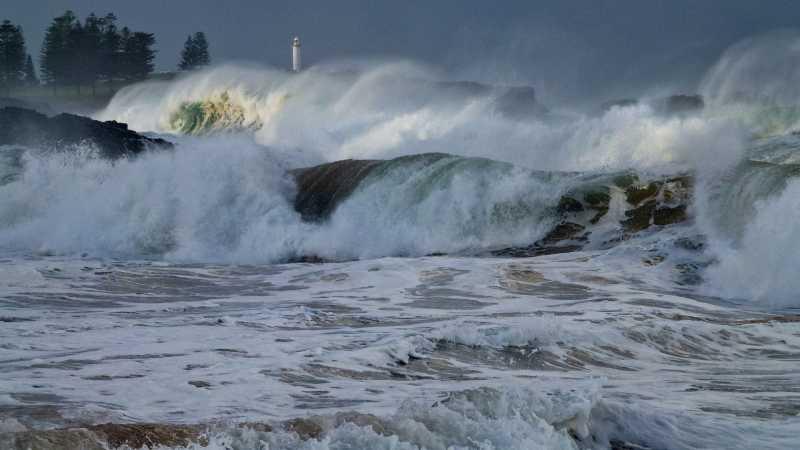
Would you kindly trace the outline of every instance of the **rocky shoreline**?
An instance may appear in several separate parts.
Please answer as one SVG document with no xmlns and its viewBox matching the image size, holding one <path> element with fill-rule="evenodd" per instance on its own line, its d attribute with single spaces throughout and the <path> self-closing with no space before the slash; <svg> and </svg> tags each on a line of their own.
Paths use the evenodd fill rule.
<svg viewBox="0 0 800 450">
<path fill-rule="evenodd" d="M 621 192 L 626 203 L 623 219 L 619 221 L 619 236 L 615 237 L 616 241 L 626 240 L 632 234 L 654 227 L 670 225 L 688 221 L 687 208 L 692 195 L 693 181 L 690 175 L 676 176 L 652 180 L 643 180 L 633 173 L 618 176 L 609 182 L 596 184 L 577 192 L 566 193 L 561 198 L 554 213 L 558 218 L 549 232 L 540 240 L 524 247 L 510 247 L 491 251 L 489 255 L 511 257 L 528 257 L 581 250 L 589 239 L 593 227 L 607 215 L 610 206 L 612 191 Z M 149 137 L 131 130 L 125 124 L 112 121 L 104 122 L 69 114 L 61 114 L 51 117 L 29 109 L 9 106 L 0 108 L 0 145 L 33 146 L 48 149 L 68 149 L 87 144 L 94 146 L 102 157 L 113 159 L 135 156 L 149 149 L 158 150 L 172 149 L 174 145 L 166 140 Z M 451 155 L 437 153 L 407 156 L 391 160 L 343 160 L 289 171 L 297 187 L 293 206 L 305 222 L 325 222 L 341 203 L 352 194 L 367 177 L 383 164 L 410 158 L 423 159 L 425 164 L 432 164 Z M 326 262 L 315 255 L 299 255 L 296 262 Z"/>
<path fill-rule="evenodd" d="M 625 240 L 634 234 L 655 227 L 667 226 L 689 221 L 688 209 L 693 189 L 693 177 L 687 174 L 648 180 L 643 180 L 633 172 L 614 177 L 609 183 L 597 183 L 577 192 L 569 192 L 562 196 L 554 213 L 558 217 L 550 231 L 541 240 L 524 247 L 510 247 L 491 251 L 490 255 L 509 257 L 529 257 L 580 250 L 589 239 L 593 228 L 608 214 L 613 191 L 620 193 L 625 199 L 624 217 L 619 222 L 619 234 L 613 238 L 614 242 Z M 323 222 L 329 218 L 340 204 L 372 173 L 385 161 L 379 160 L 344 160 L 291 171 L 297 186 L 294 208 L 308 222 Z M 422 155 L 429 164 L 451 155 L 441 154 Z M 314 255 L 300 257 L 297 262 L 325 262 Z"/>
<path fill-rule="evenodd" d="M 223 434 L 229 440 L 240 439 L 250 433 L 262 438 L 268 433 L 280 432 L 295 435 L 300 441 L 323 440 L 329 432 L 338 427 L 348 425 L 371 429 L 374 433 L 387 437 L 397 434 L 393 423 L 374 415 L 349 411 L 327 416 L 312 416 L 287 420 L 273 424 L 265 422 L 245 422 L 227 426 L 219 424 L 189 425 L 158 423 L 109 423 L 80 427 L 45 430 L 27 430 L 0 432 L 0 448 L 11 450 L 65 450 L 70 449 L 95 450 L 175 448 L 208 447 L 212 436 Z M 590 435 L 580 436 L 587 430 L 579 430 L 574 420 L 555 425 L 557 429 L 562 429 L 578 444 L 588 441 L 593 443 L 597 439 Z M 649 447 L 612 439 L 608 444 L 611 450 L 645 450 Z"/>
<path fill-rule="evenodd" d="M 0 145 L 42 147 L 49 149 L 56 149 L 87 144 L 92 145 L 99 151 L 102 157 L 113 159 L 136 155 L 148 149 L 172 149 L 174 144 L 162 139 L 148 137 L 129 129 L 126 124 L 113 121 L 103 122 L 76 115 L 63 113 L 52 117 L 29 109 L 10 106 L 0 108 Z"/>
</svg>

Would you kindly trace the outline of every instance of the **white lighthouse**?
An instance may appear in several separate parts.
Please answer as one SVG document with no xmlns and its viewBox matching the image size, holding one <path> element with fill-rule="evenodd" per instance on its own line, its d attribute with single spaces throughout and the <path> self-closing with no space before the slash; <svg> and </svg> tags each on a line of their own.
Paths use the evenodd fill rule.
<svg viewBox="0 0 800 450">
<path fill-rule="evenodd" d="M 291 46 L 292 48 L 292 70 L 295 72 L 299 72 L 301 69 L 301 46 L 299 37 L 297 36 L 293 38 Z"/>
</svg>

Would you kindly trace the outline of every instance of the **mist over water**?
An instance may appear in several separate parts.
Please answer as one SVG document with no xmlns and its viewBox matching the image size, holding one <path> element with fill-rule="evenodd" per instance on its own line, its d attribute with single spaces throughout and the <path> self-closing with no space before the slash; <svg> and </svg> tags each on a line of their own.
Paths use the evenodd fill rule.
<svg viewBox="0 0 800 450">
<path fill-rule="evenodd" d="M 337 65 L 314 67 L 296 76 L 277 69 L 225 66 L 189 76 L 172 83 L 154 83 L 133 86 L 120 92 L 98 118 L 123 120 L 136 129 L 167 133 L 207 134 L 216 131 L 251 130 L 257 142 L 277 150 L 293 149 L 292 158 L 312 155 L 318 162 L 354 158 L 384 158 L 429 152 L 443 152 L 496 159 L 538 170 L 613 170 L 623 168 L 656 169 L 700 162 L 701 158 L 714 159 L 730 149 L 745 132 L 723 118 L 713 116 L 667 117 L 648 105 L 612 109 L 603 114 L 578 114 L 554 109 L 550 115 L 522 118 L 505 115 L 494 106 L 494 101 L 506 91 L 502 86 L 487 92 L 471 92 L 440 78 L 432 69 L 410 63 L 383 63 L 346 71 Z M 698 156 L 697 147 L 709 148 Z"/>
<path fill-rule="evenodd" d="M 249 65 L 222 65 L 174 79 L 125 87 L 95 119 L 126 122 L 132 129 L 168 139 L 176 146 L 110 161 L 88 143 L 65 148 L 0 147 L 0 343 L 4 380 L 0 389 L 0 446 L 45 429 L 52 447 L 86 438 L 76 427 L 104 423 L 201 424 L 209 448 L 566 449 L 613 448 L 789 448 L 797 439 L 798 288 L 800 213 L 800 107 L 792 58 L 800 38 L 786 31 L 739 42 L 723 54 L 697 88 L 704 98 L 658 96 L 577 110 L 540 102 L 541 93 L 524 86 L 491 86 L 449 78 L 435 68 L 408 61 L 339 62 L 314 66 L 300 73 Z"/>
<path fill-rule="evenodd" d="M 134 129 L 162 134 L 179 143 L 175 151 L 111 163 L 93 157 L 91 150 L 53 156 L 27 151 L 20 165 L 5 164 L 15 181 L 4 184 L 0 218 L 4 226 L 1 245 L 23 252 L 142 256 L 184 261 L 277 262 L 309 254 L 338 259 L 468 252 L 532 243 L 543 236 L 556 221 L 554 210 L 561 196 L 585 183 L 580 175 L 616 174 L 631 169 L 644 178 L 688 173 L 697 179 L 692 215 L 698 231 L 709 238 L 715 263 L 709 271 L 709 287 L 729 295 L 743 271 L 766 281 L 753 296 L 794 303 L 781 275 L 764 276 L 764 256 L 757 251 L 788 244 L 758 231 L 778 219 L 786 195 L 782 189 L 794 171 L 777 172 L 769 167 L 787 165 L 794 154 L 792 100 L 793 72 L 782 56 L 791 53 L 799 41 L 794 33 L 779 33 L 736 44 L 711 68 L 700 88 L 708 103 L 704 110 L 685 114 L 665 114 L 654 100 L 600 111 L 560 111 L 557 104 L 524 116 L 506 113 L 500 103 L 510 86 L 481 88 L 444 79 L 434 69 L 410 62 L 320 65 L 296 75 L 272 68 L 227 65 L 184 76 L 172 82 L 147 82 L 123 89 L 96 118 L 126 122 Z M 304 223 L 292 207 L 295 186 L 286 170 L 345 159 L 385 159 L 434 152 L 455 155 L 427 167 L 424 158 L 399 163 L 358 188 L 325 223 Z M 764 161 L 761 138 L 787 136 Z M 718 192 L 732 186 L 741 195 L 729 200 Z M 755 158 L 763 165 L 742 167 Z"/>
<path fill-rule="evenodd" d="M 792 66 L 785 57 L 798 43 L 796 35 L 788 32 L 754 38 L 731 47 L 711 69 L 699 88 L 708 106 L 701 112 L 685 115 L 665 115 L 649 103 L 611 108 L 599 114 L 558 111 L 557 105 L 548 116 L 524 120 L 505 116 L 491 108 L 496 91 L 464 98 L 443 92 L 436 71 L 409 63 L 381 64 L 346 73 L 332 67 L 315 67 L 297 77 L 271 69 L 224 66 L 168 84 L 133 87 L 119 94 L 100 117 L 129 121 L 135 127 L 156 132 L 202 134 L 248 130 L 269 151 L 292 155 L 286 164 L 298 166 L 350 158 L 387 158 L 433 151 L 505 161 L 530 170 L 606 173 L 632 169 L 644 174 L 692 173 L 698 180 L 694 212 L 700 232 L 709 237 L 717 263 L 709 272 L 711 292 L 732 295 L 743 270 L 765 281 L 757 298 L 768 296 L 777 304 L 794 303 L 779 276 L 766 277 L 764 260 L 751 247 L 770 248 L 778 243 L 762 233 L 760 245 L 745 243 L 757 239 L 758 222 L 775 220 L 761 216 L 764 202 L 775 201 L 791 172 L 754 168 L 748 171 L 740 167 L 760 144 L 754 141 L 758 136 L 779 136 L 793 131 L 798 117 L 794 112 Z M 532 222 L 510 234 L 521 239 L 491 240 L 484 234 L 472 235 L 468 245 L 431 245 L 427 232 L 401 240 L 406 244 L 391 248 L 384 243 L 396 241 L 398 234 L 377 233 L 362 255 L 423 254 L 427 251 L 451 251 L 472 246 L 520 243 L 538 237 Z M 370 224 L 384 232 L 392 229 L 358 216 L 359 204 L 370 194 L 385 199 L 379 187 L 356 196 L 334 216 L 331 227 L 338 238 L 361 235 L 346 228 L 348 223 Z M 541 203 L 540 207 L 553 206 L 558 194 L 570 188 L 568 182 L 536 186 L 510 179 L 503 181 Z M 213 112 L 186 129 L 186 104 L 203 104 Z M 457 225 L 439 221 L 449 216 L 432 213 L 413 220 L 433 224 L 446 235 Z M 407 219 L 408 205 L 389 202 L 377 208 Z M 485 201 L 467 186 L 452 187 L 461 201 Z M 741 195 L 736 202 L 726 202 L 712 191 L 734 186 Z M 405 220 L 393 221 L 402 230 L 414 230 Z M 769 191 L 760 186 L 764 183 L 779 187 Z M 395 185 L 386 183 L 385 188 L 394 193 Z M 792 143 L 782 148 L 791 153 Z"/>
</svg>

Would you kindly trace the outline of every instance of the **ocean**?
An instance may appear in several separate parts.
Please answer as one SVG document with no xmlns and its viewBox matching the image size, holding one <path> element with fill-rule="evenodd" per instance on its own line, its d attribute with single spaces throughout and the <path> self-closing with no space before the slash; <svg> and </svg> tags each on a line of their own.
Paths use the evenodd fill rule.
<svg viewBox="0 0 800 450">
<path fill-rule="evenodd" d="M 295 75 L 273 69 L 227 65 L 166 82 L 141 83 L 122 90 L 95 119 L 117 121 L 176 143 L 176 147 L 116 160 L 102 158 L 91 144 L 56 148 L 0 147 L 0 448 L 102 448 L 106 445 L 240 449 L 587 449 L 796 448 L 800 442 L 800 277 L 800 243 L 800 109 L 775 85 L 751 84 L 752 45 L 727 53 L 699 87 L 704 105 L 683 109 L 655 97 L 589 111 L 546 109 L 518 90 L 456 82 L 412 63 L 384 63 L 356 71 L 321 65 Z"/>
</svg>

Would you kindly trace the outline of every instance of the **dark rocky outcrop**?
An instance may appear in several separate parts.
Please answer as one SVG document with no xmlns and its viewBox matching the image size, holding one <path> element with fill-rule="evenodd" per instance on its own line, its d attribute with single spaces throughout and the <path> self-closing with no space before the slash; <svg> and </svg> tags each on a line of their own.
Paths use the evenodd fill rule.
<svg viewBox="0 0 800 450">
<path fill-rule="evenodd" d="M 580 250 L 588 240 L 592 232 L 592 226 L 598 223 L 609 211 L 611 199 L 611 188 L 620 189 L 624 192 L 626 203 L 625 218 L 619 221 L 620 228 L 617 235 L 604 242 L 607 246 L 626 239 L 634 234 L 654 226 L 664 226 L 680 223 L 688 220 L 688 204 L 691 196 L 692 180 L 689 176 L 681 176 L 646 182 L 642 182 L 633 172 L 613 177 L 612 185 L 591 185 L 580 190 L 563 195 L 555 209 L 559 219 L 551 230 L 540 240 L 528 246 L 501 249 L 491 252 L 495 256 L 528 257 L 569 252 Z"/>
<path fill-rule="evenodd" d="M 331 416 L 314 416 L 292 419 L 277 423 L 247 422 L 231 426 L 224 423 L 193 424 L 145 423 L 109 423 L 86 426 L 45 430 L 26 430 L 11 432 L 0 432 L 0 447 L 4 450 L 43 450 L 64 449 L 97 450 L 127 448 L 136 449 L 207 447 L 209 443 L 208 435 L 218 432 L 230 432 L 235 434 L 237 430 L 250 430 L 260 433 L 271 433 L 277 428 L 290 433 L 295 433 L 302 440 L 321 439 L 327 431 L 347 423 L 362 427 L 370 427 L 377 433 L 387 435 L 388 424 L 376 416 L 352 412 L 341 412 Z"/>
<path fill-rule="evenodd" d="M 356 188 L 359 184 L 381 161 L 377 160 L 343 160 L 335 162 L 307 168 L 293 170 L 291 173 L 294 177 L 297 185 L 297 193 L 294 204 L 295 210 L 300 213 L 304 221 L 320 221 L 326 219 L 333 212 L 340 202 L 347 198 Z"/>
<path fill-rule="evenodd" d="M 112 121 L 102 122 L 85 117 L 69 114 L 61 114 L 51 117 L 32 110 L 14 107 L 5 107 L 0 109 L 0 145 L 14 145 L 51 148 L 55 149 L 87 143 L 94 145 L 99 151 L 101 156 L 114 159 L 138 154 L 150 148 L 168 149 L 174 146 L 170 143 L 162 139 L 147 137 L 129 129 L 126 124 Z"/>
<path fill-rule="evenodd" d="M 624 217 L 618 223 L 618 235 L 603 239 L 609 245 L 626 239 L 631 235 L 654 226 L 664 226 L 679 223 L 688 220 L 687 206 L 690 200 L 692 185 L 692 177 L 682 176 L 643 181 L 634 173 L 630 172 L 607 178 L 595 179 L 563 195 L 551 211 L 556 217 L 553 227 L 543 238 L 527 246 L 506 248 L 492 251 L 492 255 L 525 257 L 574 251 L 583 247 L 597 224 L 607 216 L 611 205 L 612 195 L 624 195 L 625 203 Z M 346 160 L 290 171 L 296 180 L 297 190 L 294 207 L 305 221 L 320 222 L 326 220 L 344 200 L 354 192 L 369 175 L 378 176 L 390 166 L 413 161 L 415 170 L 419 170 L 450 155 L 437 153 L 406 156 L 391 160 Z M 312 255 L 298 255 L 292 262 L 325 262 L 325 260 Z"/>
<path fill-rule="evenodd" d="M 658 226 L 664 226 L 682 222 L 688 220 L 687 207 L 693 185 L 692 179 L 687 175 L 662 180 L 658 180 L 643 184 L 637 182 L 629 185 L 625 190 L 626 200 L 633 208 L 625 212 L 627 219 L 620 222 L 626 232 L 633 233 L 646 229 L 653 225 Z"/>
</svg>

